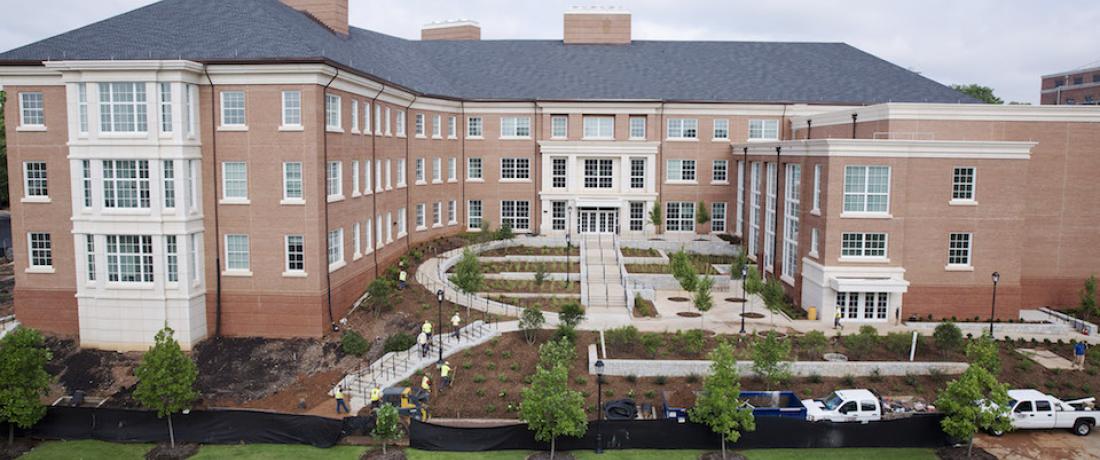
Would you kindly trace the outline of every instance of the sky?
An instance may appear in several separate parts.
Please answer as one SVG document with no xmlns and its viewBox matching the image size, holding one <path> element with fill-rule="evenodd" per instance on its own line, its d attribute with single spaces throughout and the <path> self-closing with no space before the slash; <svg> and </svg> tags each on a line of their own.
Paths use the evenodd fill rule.
<svg viewBox="0 0 1100 460">
<path fill-rule="evenodd" d="M 945 84 L 977 83 L 991 87 L 1003 100 L 1038 103 L 1040 76 L 1087 66 L 1100 66 L 1100 2 L 1093 0 L 850 0 L 829 2 L 820 0 L 616 0 L 598 3 L 546 0 L 531 1 L 471 0 L 349 0 L 351 25 L 411 39 L 419 38 L 420 27 L 433 21 L 463 18 L 480 22 L 483 39 L 562 39 L 562 13 L 574 5 L 619 7 L 632 12 L 634 38 L 656 40 L 714 40 L 844 42 Z M 0 33 L 0 50 L 7 50 L 70 30 L 152 2 L 148 0 L 37 0 L 33 2 L 8 0 Z"/>
</svg>

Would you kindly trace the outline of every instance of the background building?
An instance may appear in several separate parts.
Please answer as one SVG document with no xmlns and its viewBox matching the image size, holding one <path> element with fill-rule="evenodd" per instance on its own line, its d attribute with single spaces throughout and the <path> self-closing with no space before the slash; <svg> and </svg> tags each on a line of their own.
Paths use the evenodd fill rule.
<svg viewBox="0 0 1100 460">
<path fill-rule="evenodd" d="M 1042 76 L 1041 91 L 1041 105 L 1097 105 L 1100 101 L 1100 66 L 1094 66 L 1046 75 Z"/>
</svg>

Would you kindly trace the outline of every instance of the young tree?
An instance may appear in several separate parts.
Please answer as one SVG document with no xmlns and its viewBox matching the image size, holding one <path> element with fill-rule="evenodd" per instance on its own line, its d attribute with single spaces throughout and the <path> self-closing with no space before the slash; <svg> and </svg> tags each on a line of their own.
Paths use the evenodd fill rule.
<svg viewBox="0 0 1100 460">
<path fill-rule="evenodd" d="M 730 269 L 730 278 L 733 280 L 741 280 L 743 269 L 748 266 L 749 262 L 748 256 L 741 250 L 736 257 L 732 261 Z"/>
<path fill-rule="evenodd" d="M 649 213 L 649 218 L 650 222 L 654 227 L 655 233 L 659 233 L 663 221 L 662 214 L 661 204 L 659 202 L 655 202 Z"/>
<path fill-rule="evenodd" d="M 710 222 L 710 215 L 707 208 L 705 202 L 702 200 L 698 200 L 700 201 L 696 204 L 695 217 L 695 221 L 698 226 L 701 226 L 709 222 Z"/>
<path fill-rule="evenodd" d="M 39 399 L 47 393 L 50 377 L 44 367 L 51 357 L 49 350 L 45 347 L 42 335 L 35 330 L 23 327 L 19 327 L 0 340 L 0 421 L 6 422 L 9 426 L 8 445 L 13 443 L 15 425 L 25 429 L 32 426 L 46 414 L 46 407 Z"/>
<path fill-rule="evenodd" d="M 382 310 L 390 305 L 392 296 L 395 289 L 392 281 L 384 277 L 378 277 L 371 282 L 368 286 L 367 293 L 367 297 L 363 302 L 374 311 L 376 317 L 380 315 Z"/>
<path fill-rule="evenodd" d="M 548 274 L 546 270 L 546 263 L 538 263 L 536 266 L 536 271 L 534 275 L 534 282 L 537 287 L 541 287 L 548 278 Z"/>
<path fill-rule="evenodd" d="M 710 375 L 704 378 L 702 391 L 697 398 L 695 406 L 689 410 L 689 416 L 693 422 L 705 424 L 721 436 L 722 456 L 726 458 L 726 441 L 736 442 L 743 431 L 755 431 L 755 421 L 751 409 L 742 407 L 739 399 L 740 387 L 740 378 L 732 348 L 727 342 L 720 342 L 717 348 L 710 353 L 709 358 L 712 362 Z"/>
<path fill-rule="evenodd" d="M 376 413 L 376 418 L 375 427 L 370 434 L 382 443 L 382 454 L 386 455 L 386 447 L 389 442 L 397 440 L 401 437 L 401 427 L 399 419 L 399 410 L 391 404 L 387 403 L 379 407 Z"/>
<path fill-rule="evenodd" d="M 766 307 L 772 314 L 772 324 L 774 325 L 775 318 L 783 309 L 786 302 L 785 293 L 781 283 L 777 278 L 773 277 L 764 282 L 760 294 L 764 301 Z"/>
<path fill-rule="evenodd" d="M 574 344 L 568 340 L 564 339 L 558 339 L 545 342 L 539 348 L 539 365 L 546 368 L 552 368 L 556 366 L 565 366 L 567 369 L 576 358 L 576 350 Z"/>
<path fill-rule="evenodd" d="M 695 292 L 698 280 L 698 276 L 691 262 L 691 257 L 681 249 L 670 256 L 669 261 L 669 268 L 671 273 L 678 282 L 683 290 L 690 292 Z"/>
<path fill-rule="evenodd" d="M 959 327 L 953 323 L 948 321 L 937 325 L 933 333 L 933 340 L 936 345 L 943 353 L 946 357 L 947 352 L 957 350 L 963 346 L 963 336 Z"/>
<path fill-rule="evenodd" d="M 558 315 L 560 323 L 570 328 L 575 328 L 585 317 L 585 309 L 580 303 L 573 301 L 563 305 Z"/>
<path fill-rule="evenodd" d="M 470 249 L 466 248 L 456 266 L 453 274 L 451 277 L 451 282 L 462 291 L 466 293 L 475 293 L 482 289 L 484 281 L 484 275 L 482 274 L 479 260 L 476 254 Z"/>
<path fill-rule="evenodd" d="M 533 306 L 528 306 L 523 311 L 518 325 L 523 332 L 525 338 L 529 344 L 533 344 L 536 336 L 536 331 L 540 329 L 545 323 L 545 317 L 542 311 Z"/>
<path fill-rule="evenodd" d="M 703 276 L 696 282 L 695 291 L 693 297 L 693 305 L 700 312 L 701 328 L 703 324 L 703 315 L 713 307 L 713 298 L 711 292 L 714 282 L 713 278 L 708 276 Z"/>
<path fill-rule="evenodd" d="M 952 89 L 975 98 L 989 104 L 1003 104 L 1003 100 L 995 95 L 992 88 L 976 84 L 962 85 L 955 84 L 950 86 Z"/>
<path fill-rule="evenodd" d="M 770 390 L 773 386 L 786 380 L 790 377 L 790 365 L 787 361 L 791 352 L 791 345 L 789 341 L 780 339 L 774 331 L 769 331 L 763 340 L 758 340 L 753 347 L 752 352 L 753 363 L 752 370 L 764 380 L 766 389 Z"/>
<path fill-rule="evenodd" d="M 984 368 L 994 376 L 1000 375 L 1001 367 L 1001 363 L 999 357 L 999 346 L 997 342 L 987 334 L 983 334 L 983 336 L 975 340 L 970 341 L 966 346 L 966 355 L 972 366 L 978 366 Z"/>
<path fill-rule="evenodd" d="M 497 233 L 497 240 L 512 240 L 515 236 L 511 225 L 509 221 L 504 221 L 501 226 Z"/>
<path fill-rule="evenodd" d="M 166 326 L 155 335 L 155 344 L 144 355 L 141 363 L 134 371 L 138 380 L 137 387 L 133 394 L 134 398 L 147 408 L 156 410 L 158 417 L 167 417 L 171 448 L 175 447 L 174 430 L 172 424 L 172 414 L 189 408 L 191 404 L 199 395 L 193 388 L 197 375 L 196 365 L 182 350 L 172 336 L 173 330 Z"/>
<path fill-rule="evenodd" d="M 1006 385 L 999 383 L 996 378 L 985 369 L 979 366 L 970 366 L 959 378 L 950 382 L 945 389 L 941 391 L 935 403 L 939 411 L 946 415 L 941 422 L 941 426 L 948 435 L 957 440 L 968 440 L 968 458 L 972 452 L 973 438 L 979 429 L 994 432 L 1005 432 L 1013 428 L 1006 412 L 1009 402 Z"/>
<path fill-rule="evenodd" d="M 759 272 L 756 267 L 750 266 L 747 273 L 747 277 L 744 283 L 744 289 L 747 294 L 759 294 L 763 288 L 763 282 Z"/>
<path fill-rule="evenodd" d="M 492 231 L 490 219 L 482 218 L 479 227 L 480 234 L 478 236 L 478 241 L 489 241 L 495 238 L 496 234 Z"/>
<path fill-rule="evenodd" d="M 519 411 L 520 418 L 528 424 L 528 428 L 534 432 L 536 440 L 551 443 L 550 457 L 553 458 L 556 448 L 556 438 L 563 436 L 581 437 L 587 430 L 587 421 L 584 408 L 584 397 L 577 391 L 569 389 L 567 385 L 568 375 L 567 368 L 563 365 L 555 365 L 548 369 L 541 366 L 537 368 L 529 387 L 523 390 Z"/>
<path fill-rule="evenodd" d="M 1097 279 L 1096 275 L 1091 275 L 1085 282 L 1084 286 L 1080 294 L 1080 299 L 1079 310 L 1084 317 L 1089 318 L 1100 316 L 1100 310 L 1098 310 L 1097 297 Z"/>
</svg>

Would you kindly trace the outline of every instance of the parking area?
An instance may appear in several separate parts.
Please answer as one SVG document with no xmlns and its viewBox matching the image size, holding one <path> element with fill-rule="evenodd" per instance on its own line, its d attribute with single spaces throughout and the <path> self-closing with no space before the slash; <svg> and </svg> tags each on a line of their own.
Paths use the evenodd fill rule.
<svg viewBox="0 0 1100 460">
<path fill-rule="evenodd" d="M 1044 431 L 1024 431 L 1008 433 L 999 438 L 987 435 L 979 435 L 974 444 L 981 447 L 1001 460 L 1064 459 L 1081 459 L 1100 460 L 1100 433 L 1094 433 L 1083 437 L 1074 435 L 1067 430 L 1058 430 Z"/>
</svg>

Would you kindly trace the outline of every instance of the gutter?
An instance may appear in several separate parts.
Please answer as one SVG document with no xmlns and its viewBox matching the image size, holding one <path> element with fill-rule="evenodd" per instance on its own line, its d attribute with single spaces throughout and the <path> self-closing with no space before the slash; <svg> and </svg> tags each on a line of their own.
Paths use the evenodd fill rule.
<svg viewBox="0 0 1100 460">
<path fill-rule="evenodd" d="M 406 221 L 406 237 L 406 250 L 407 252 L 411 250 L 411 241 L 413 232 L 409 231 L 408 226 L 407 214 L 411 206 L 411 190 L 415 184 L 409 185 L 407 179 L 407 174 L 410 158 L 410 139 L 415 133 L 413 135 L 409 135 L 407 131 L 409 120 L 409 110 L 416 100 L 418 96 L 414 94 L 413 98 L 404 109 L 405 117 L 405 125 L 402 127 L 405 131 L 405 160 L 406 160 L 404 173 L 406 177 L 404 178 L 406 185 L 405 189 L 406 199 L 405 217 Z M 440 219 L 442 222 L 442 209 L 440 209 Z M 425 117 L 425 127 L 427 120 L 425 115 Z M 396 225 L 396 222 L 395 222 L 390 225 Z M 441 169 L 442 167 L 442 159 L 441 161 Z M 398 215 L 398 219 L 402 218 Z M 442 135 L 442 128 L 440 128 L 441 132 Z M 441 173 L 441 180 L 442 178 L 442 171 Z"/>
<path fill-rule="evenodd" d="M 373 126 L 378 126 L 379 120 L 371 114 L 371 126 L 367 126 L 371 133 L 371 155 L 372 171 L 375 177 L 380 177 L 377 167 L 377 162 L 376 141 L 378 134 Z M 377 181 L 372 180 L 371 184 L 372 210 L 371 218 L 375 227 L 372 231 L 377 229 L 378 225 L 374 220 L 378 218 L 377 201 Z M 373 241 L 369 243 L 375 245 L 373 252 L 375 275 L 376 279 L 379 275 L 379 271 L 378 254 L 380 251 L 375 242 L 378 241 L 379 236 L 372 233 Z M 377 93 L 371 99 L 371 110 L 377 111 L 376 107 L 378 98 L 382 92 L 386 89 L 386 85 L 382 84 Z"/>
<path fill-rule="evenodd" d="M 328 317 L 330 321 L 330 327 L 333 332 L 339 331 L 333 315 L 332 304 L 331 281 L 331 272 L 328 267 L 329 233 L 329 206 L 327 188 L 328 161 L 327 140 L 328 135 L 327 128 L 327 91 L 332 83 L 339 75 L 340 70 L 337 68 L 335 73 L 329 81 L 324 86 L 321 93 L 320 102 L 323 116 L 320 125 L 322 136 L 322 149 L 323 159 L 322 166 L 325 173 L 325 180 L 322 187 L 324 222 L 324 231 L 323 236 L 325 243 L 324 261 L 326 286 L 327 306 Z"/>
<path fill-rule="evenodd" d="M 203 71 L 210 87 L 211 135 L 212 160 L 213 164 L 213 211 L 215 250 L 215 283 L 216 297 L 215 320 L 215 337 L 221 337 L 222 299 L 222 277 L 221 250 L 220 245 L 221 239 L 219 219 L 218 187 L 220 182 L 218 177 L 219 165 L 217 159 L 217 152 L 216 143 L 217 135 L 216 124 L 217 110 L 215 86 L 208 71 L 208 67 L 204 63 Z"/>
</svg>

